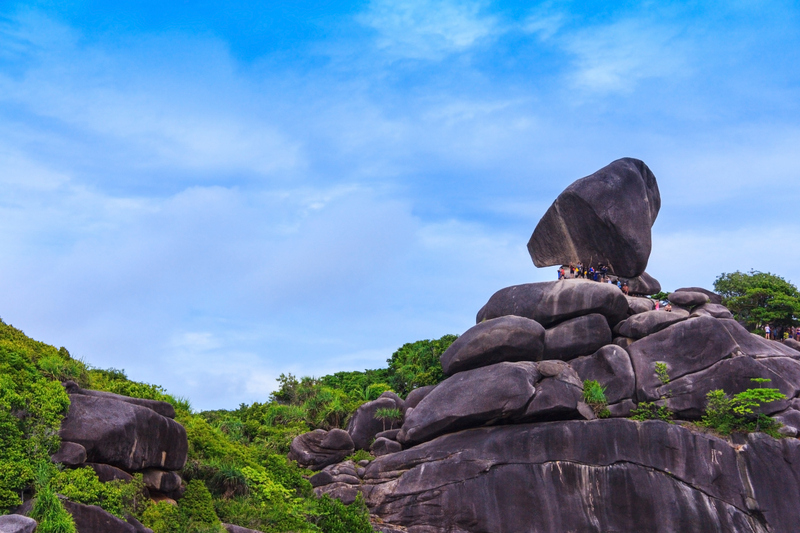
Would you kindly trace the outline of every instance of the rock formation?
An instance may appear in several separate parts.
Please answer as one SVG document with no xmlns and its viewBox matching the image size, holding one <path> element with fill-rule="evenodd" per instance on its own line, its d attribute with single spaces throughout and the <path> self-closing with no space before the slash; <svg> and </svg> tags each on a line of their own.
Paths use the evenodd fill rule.
<svg viewBox="0 0 800 533">
<path fill-rule="evenodd" d="M 780 440 L 758 433 L 721 438 L 690 424 L 704 413 L 707 392 L 720 388 L 730 395 L 755 387 L 752 378 L 766 378 L 787 397 L 759 409 L 784 424 L 780 432 L 791 437 L 800 434 L 800 352 L 785 344 L 757 337 L 738 324 L 715 293 L 692 286 L 669 294 L 674 310 L 656 309 L 653 300 L 625 295 L 614 285 L 576 279 L 511 286 L 495 293 L 477 314 L 477 325 L 467 331 L 440 357 L 447 378 L 438 385 L 412 391 L 403 404 L 404 417 L 399 430 L 362 433 L 365 419 L 347 426 L 354 438 L 373 438 L 374 462 L 328 464 L 312 478 L 315 492 L 353 501 L 360 491 L 374 517 L 381 519 L 385 532 L 397 527 L 412 533 L 622 531 L 796 532 L 800 517 L 800 441 L 791 438 Z M 658 283 L 643 273 L 650 251 L 650 228 L 661 205 L 655 178 L 643 162 L 624 158 L 573 184 L 556 200 L 537 227 L 528 247 L 538 267 L 579 261 L 606 264 L 618 275 L 637 278 L 645 295 Z M 584 400 L 583 381 L 594 380 L 604 387 L 608 405 L 602 419 Z M 626 418 L 646 401 L 673 412 L 674 424 L 659 420 L 636 421 Z M 296 454 L 312 433 L 295 438 L 292 455 L 303 465 L 317 468 L 321 458 Z"/>
<path fill-rule="evenodd" d="M 576 181 L 561 193 L 537 225 L 528 244 L 529 253 L 537 267 L 580 263 L 597 268 L 605 264 L 613 274 L 628 278 L 634 278 L 644 273 L 651 250 L 650 230 L 660 210 L 661 200 L 655 177 L 648 167 L 640 160 L 625 158 L 613 162 L 591 175 Z"/>
</svg>

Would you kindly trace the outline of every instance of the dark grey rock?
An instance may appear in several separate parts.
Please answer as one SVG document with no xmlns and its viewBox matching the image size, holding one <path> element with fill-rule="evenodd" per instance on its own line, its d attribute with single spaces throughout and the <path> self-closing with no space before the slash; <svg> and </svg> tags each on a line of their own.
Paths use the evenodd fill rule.
<svg viewBox="0 0 800 533">
<path fill-rule="evenodd" d="M 632 279 L 628 280 L 629 294 L 634 295 L 653 295 L 661 292 L 661 284 L 654 278 L 646 272 L 645 272 L 639 276 Z"/>
<path fill-rule="evenodd" d="M 748 510 L 745 485 L 741 481 L 735 448 L 722 439 L 689 431 L 685 428 L 657 421 L 639 422 L 622 419 L 559 422 L 478 428 L 443 436 L 395 454 L 378 458 L 366 469 L 362 489 L 371 512 L 391 524 L 406 526 L 412 533 L 441 531 L 509 533 L 514 532 L 556 533 L 593 531 L 646 532 L 671 533 L 681 531 L 726 532 L 764 532 L 768 530 Z M 782 463 L 770 486 L 797 467 L 777 460 L 778 454 L 770 454 L 766 460 Z M 795 505 L 788 494 L 799 494 L 791 487 L 780 506 Z M 792 519 L 798 512 L 792 509 L 788 515 Z"/>
<path fill-rule="evenodd" d="M 229 533 L 261 533 L 260 531 L 254 530 L 231 524 L 227 524 L 223 523 L 224 529 Z"/>
<path fill-rule="evenodd" d="M 402 424 L 402 421 L 388 420 L 385 421 L 375 418 L 378 409 L 400 409 L 403 413 L 403 405 L 398 403 L 394 398 L 388 397 L 379 397 L 378 399 L 362 404 L 351 417 L 347 425 L 347 431 L 351 437 L 356 449 L 368 450 L 377 433 L 398 427 Z"/>
<path fill-rule="evenodd" d="M 686 314 L 678 312 L 669 312 L 662 310 L 654 310 L 634 315 L 617 325 L 618 331 L 621 336 L 629 337 L 635 339 L 640 339 L 667 328 L 667 327 L 690 317 Z"/>
<path fill-rule="evenodd" d="M 639 276 L 645 271 L 651 250 L 651 229 L 660 208 L 661 201 L 655 176 L 641 160 L 624 158 L 615 161 L 591 175 L 574 182 L 561 193 L 539 222 L 528 244 L 528 249 L 535 265 L 541 267 L 582 262 L 587 266 L 607 265 L 612 273 L 629 278 Z"/>
<path fill-rule="evenodd" d="M 411 391 L 407 396 L 404 403 L 404 414 L 408 409 L 416 407 L 422 399 L 434 389 L 437 385 L 431 385 L 429 386 L 419 387 Z"/>
<path fill-rule="evenodd" d="M 612 332 L 605 317 L 600 314 L 590 314 L 584 316 L 568 320 L 546 330 L 544 337 L 544 359 L 558 359 L 567 361 L 576 357 L 587 355 L 593 353 L 603 346 L 612 342 Z"/>
<path fill-rule="evenodd" d="M 87 454 L 86 450 L 82 445 L 72 442 L 62 441 L 59 450 L 51 456 L 51 461 L 55 463 L 61 463 L 68 466 L 79 466 L 85 463 L 87 458 Z"/>
<path fill-rule="evenodd" d="M 608 409 L 611 417 L 618 418 L 626 418 L 630 416 L 632 411 L 636 408 L 636 404 L 630 399 L 626 399 L 620 402 L 608 405 Z"/>
<path fill-rule="evenodd" d="M 760 386 L 750 380 L 754 378 L 763 378 L 772 379 L 768 386 L 778 389 L 791 399 L 800 391 L 800 362 L 787 358 L 756 359 L 744 356 L 723 360 L 706 369 L 686 375 L 658 388 L 655 395 L 667 397 L 667 405 L 677 416 L 687 419 L 699 419 L 705 410 L 707 393 L 712 390 L 720 389 L 731 395 Z M 789 405 L 788 399 L 764 404 L 759 412 L 771 414 L 785 410 Z"/>
<path fill-rule="evenodd" d="M 175 418 L 175 411 L 173 406 L 166 402 L 154 400 L 129 397 L 108 392 L 81 388 L 74 381 L 67 381 L 62 384 L 69 394 L 76 394 L 111 399 L 128 403 L 148 408 L 167 418 Z"/>
<path fill-rule="evenodd" d="M 582 399 L 582 388 L 577 386 L 573 383 L 563 381 L 555 377 L 549 377 L 541 380 L 536 386 L 536 393 L 523 414 L 511 417 L 516 422 L 522 422 L 581 419 L 594 417 L 591 409 L 587 410 L 581 409 Z"/>
<path fill-rule="evenodd" d="M 534 320 L 546 327 L 565 320 L 593 313 L 599 313 L 606 317 L 610 325 L 614 325 L 627 317 L 628 311 L 628 303 L 624 295 L 615 285 L 579 279 L 565 280 L 518 285 L 505 288 L 495 293 L 477 315 L 477 322 L 510 315 L 520 316 Z"/>
<path fill-rule="evenodd" d="M 632 315 L 649 311 L 655 310 L 655 301 L 648 298 L 628 296 L 626 296 L 626 300 L 628 301 L 629 309 L 628 313 Z"/>
<path fill-rule="evenodd" d="M 36 521 L 26 516 L 15 514 L 10 515 L 0 516 L 0 533 L 33 533 L 37 526 L 38 525 Z"/>
<path fill-rule="evenodd" d="M 794 339 L 787 339 L 783 341 L 784 345 L 789 348 L 799 352 L 800 354 L 800 342 Z"/>
<path fill-rule="evenodd" d="M 128 523 L 107 512 L 98 506 L 81 504 L 66 500 L 62 500 L 63 507 L 72 515 L 78 533 L 138 533 L 136 526 Z"/>
<path fill-rule="evenodd" d="M 327 485 L 333 483 L 345 483 L 358 485 L 360 482 L 357 472 L 357 466 L 351 461 L 347 461 L 340 463 L 331 465 L 326 467 L 309 479 L 312 487 L 317 487 Z"/>
<path fill-rule="evenodd" d="M 347 432 L 337 428 L 327 431 L 319 429 L 305 433 L 294 438 L 290 446 L 289 459 L 297 461 L 302 466 L 316 471 L 334 463 L 338 463 L 355 450 L 353 442 L 350 436 Z"/>
<path fill-rule="evenodd" d="M 87 463 L 85 464 L 93 469 L 101 482 L 107 482 L 117 480 L 128 481 L 134 478 L 133 476 L 127 472 L 113 466 L 99 463 Z"/>
<path fill-rule="evenodd" d="M 537 361 L 543 359 L 545 330 L 537 321 L 517 316 L 503 316 L 482 322 L 468 330 L 451 344 L 440 357 L 443 370 L 446 375 L 451 375 L 462 371 L 502 362 Z"/>
<path fill-rule="evenodd" d="M 535 392 L 534 386 L 540 376 L 535 363 L 528 362 L 504 363 L 458 373 L 444 380 L 413 409 L 408 414 L 397 438 L 400 443 L 409 444 L 424 442 L 442 434 L 466 428 L 499 422 L 522 412 Z"/>
<path fill-rule="evenodd" d="M 633 397 L 635 386 L 635 376 L 629 355 L 626 350 L 616 345 L 611 344 L 603 347 L 592 355 L 571 360 L 570 364 L 582 381 L 589 380 L 597 381 L 601 386 L 605 387 L 605 394 L 609 405 Z"/>
<path fill-rule="evenodd" d="M 721 321 L 708 317 L 697 317 L 680 322 L 631 344 L 628 349 L 636 376 L 638 401 L 652 401 L 659 398 L 658 388 L 662 385 L 655 372 L 655 363 L 660 362 L 666 363 L 669 376 L 673 381 L 687 374 L 698 372 L 731 355 L 738 346 Z"/>
<path fill-rule="evenodd" d="M 737 343 L 742 353 L 748 355 L 756 357 L 771 357 L 775 356 L 780 357 L 784 356 L 795 357 L 800 357 L 800 353 L 792 349 L 784 343 L 769 340 L 754 334 L 750 333 L 736 321 L 732 319 L 720 319 L 719 322 L 723 324 Z"/>
<path fill-rule="evenodd" d="M 796 433 L 800 428 L 800 411 L 797 410 L 790 407 L 790 408 L 773 415 L 773 418 L 782 424 L 786 426 L 794 428 Z"/>
<path fill-rule="evenodd" d="M 397 440 L 397 436 L 401 429 L 397 428 L 396 429 L 388 430 L 380 432 L 375 436 L 376 440 L 379 438 L 385 438 L 391 440 Z"/>
<path fill-rule="evenodd" d="M 67 416 L 63 419 L 59 435 L 63 440 L 80 444 L 86 449 L 88 462 L 107 464 L 131 471 L 154 467 L 178 471 L 186 462 L 188 447 L 186 431 L 179 423 L 149 408 L 107 397 L 78 394 L 69 394 L 71 402 Z"/>
<path fill-rule="evenodd" d="M 182 480 L 178 473 L 170 471 L 166 471 L 155 469 L 147 469 L 142 471 L 144 484 L 150 490 L 157 491 L 166 494 L 171 494 L 181 489 L 182 484 Z"/>
<path fill-rule="evenodd" d="M 331 484 L 313 488 L 315 494 L 320 497 L 324 494 L 326 494 L 333 498 L 338 499 L 348 506 L 355 501 L 359 491 L 359 486 L 347 483 L 333 483 Z"/>
<path fill-rule="evenodd" d="M 732 314 L 724 305 L 712 303 L 707 303 L 697 307 L 692 310 L 692 316 L 702 316 L 704 315 L 722 319 L 729 319 L 734 318 Z"/>
<path fill-rule="evenodd" d="M 402 445 L 395 440 L 391 440 L 381 437 L 382 438 L 377 438 L 370 448 L 370 453 L 375 457 L 398 452 L 402 450 Z"/>
<path fill-rule="evenodd" d="M 699 292 L 682 291 L 680 292 L 674 292 L 669 294 L 668 299 L 671 303 L 684 307 L 690 308 L 708 303 L 710 298 L 706 294 Z"/>
<path fill-rule="evenodd" d="M 618 336 L 613 338 L 612 343 L 619 346 L 627 351 L 628 347 L 637 339 L 634 339 L 627 337 Z"/>
<path fill-rule="evenodd" d="M 709 290 L 703 288 L 697 287 L 686 287 L 677 289 L 673 292 L 697 292 L 702 293 L 709 297 L 709 301 L 714 304 L 722 304 L 722 296 Z"/>
</svg>

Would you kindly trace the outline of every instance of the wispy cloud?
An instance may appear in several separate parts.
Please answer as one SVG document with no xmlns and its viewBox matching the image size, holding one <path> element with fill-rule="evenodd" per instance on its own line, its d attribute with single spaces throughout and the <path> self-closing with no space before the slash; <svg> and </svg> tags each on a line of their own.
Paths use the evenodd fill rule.
<svg viewBox="0 0 800 533">
<path fill-rule="evenodd" d="M 357 16 L 360 22 L 378 31 L 377 47 L 396 57 L 416 59 L 440 60 L 452 53 L 463 52 L 480 43 L 495 36 L 500 30 L 499 19 L 485 13 L 485 2 L 472 0 L 372 0 L 364 13 Z"/>
</svg>

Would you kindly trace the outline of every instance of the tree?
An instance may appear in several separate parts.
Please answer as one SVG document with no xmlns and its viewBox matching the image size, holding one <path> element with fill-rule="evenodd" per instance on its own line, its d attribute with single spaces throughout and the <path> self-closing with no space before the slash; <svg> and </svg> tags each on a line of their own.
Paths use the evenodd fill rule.
<svg viewBox="0 0 800 533">
<path fill-rule="evenodd" d="M 388 359 L 389 383 L 394 391 L 403 397 L 416 387 L 439 384 L 445 378 L 440 361 L 440 357 L 449 346 L 457 339 L 457 335 L 445 335 L 437 340 L 424 340 L 405 344 Z"/>
<path fill-rule="evenodd" d="M 721 274 L 714 283 L 715 291 L 723 296 L 723 304 L 729 308 L 737 320 L 744 322 L 751 331 L 760 331 L 766 325 L 782 327 L 797 326 L 800 322 L 800 293 L 794 285 L 777 275 L 752 270 L 747 273 L 737 272 Z"/>
</svg>

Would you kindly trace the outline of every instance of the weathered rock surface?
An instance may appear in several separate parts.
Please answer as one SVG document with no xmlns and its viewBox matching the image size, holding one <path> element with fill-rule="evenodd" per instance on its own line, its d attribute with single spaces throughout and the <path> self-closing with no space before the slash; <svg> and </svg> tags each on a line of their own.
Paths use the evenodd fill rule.
<svg viewBox="0 0 800 533">
<path fill-rule="evenodd" d="M 370 449 L 371 454 L 377 457 L 391 453 L 396 453 L 402 449 L 402 445 L 395 440 L 391 440 L 383 437 L 378 437 L 371 446 Z"/>
<path fill-rule="evenodd" d="M 0 533 L 33 533 L 37 526 L 37 521 L 23 515 L 13 514 L 11 515 L 0 516 Z"/>
<path fill-rule="evenodd" d="M 783 341 L 784 345 L 789 348 L 799 352 L 800 354 L 800 342 L 794 339 L 787 339 Z"/>
<path fill-rule="evenodd" d="M 594 417 L 590 408 L 582 403 L 582 388 L 574 382 L 565 381 L 552 376 L 541 380 L 536 386 L 536 393 L 522 415 L 512 416 L 513 422 L 522 422 L 581 419 Z"/>
<path fill-rule="evenodd" d="M 709 297 L 709 301 L 714 304 L 722 304 L 722 296 L 709 290 L 699 287 L 686 287 L 677 289 L 673 292 L 697 292 L 702 293 Z"/>
<path fill-rule="evenodd" d="M 640 339 L 669 327 L 671 325 L 689 318 L 685 313 L 669 312 L 661 310 L 657 311 L 653 310 L 631 316 L 617 326 L 620 335 L 636 339 Z"/>
<path fill-rule="evenodd" d="M 741 532 L 792 531 L 800 512 L 793 499 L 786 494 L 798 494 L 797 473 L 784 457 L 798 464 L 797 442 L 772 444 L 753 437 L 740 452 L 724 440 L 658 421 L 640 422 L 618 419 L 610 420 L 557 422 L 472 429 L 452 434 L 373 461 L 366 469 L 363 488 L 370 511 L 390 523 L 406 526 L 411 533 L 427 533 L 436 531 L 501 533 L 525 531 L 541 533 L 628 531 L 674 532 L 678 531 Z M 787 479 L 786 493 L 776 487 L 774 479 Z M 754 482 L 752 499 L 748 501 L 748 485 L 741 476 Z M 749 464 L 740 476 L 739 455 Z"/>
<path fill-rule="evenodd" d="M 745 356 L 722 360 L 706 369 L 686 375 L 656 389 L 654 397 L 666 396 L 668 407 L 680 417 L 684 419 L 699 419 L 704 412 L 706 395 L 710 390 L 721 389 L 731 395 L 758 387 L 750 378 L 771 378 L 770 387 L 778 389 L 790 398 L 795 397 L 800 389 L 800 363 L 790 358 L 774 358 L 758 360 Z M 789 404 L 788 399 L 764 404 L 760 411 L 766 414 L 772 414 L 786 409 Z"/>
<path fill-rule="evenodd" d="M 495 293 L 477 315 L 477 322 L 510 315 L 520 316 L 534 320 L 546 327 L 565 320 L 593 313 L 599 313 L 606 317 L 610 325 L 614 325 L 627 317 L 628 303 L 623 293 L 615 285 L 579 279 L 566 280 L 518 285 L 505 288 Z"/>
<path fill-rule="evenodd" d="M 655 310 L 655 301 L 647 298 L 640 297 L 626 296 L 626 300 L 628 301 L 629 309 L 629 314 L 636 314 Z"/>
<path fill-rule="evenodd" d="M 701 292 L 681 291 L 679 292 L 674 292 L 668 295 L 668 300 L 672 303 L 684 307 L 690 308 L 708 303 L 710 301 L 708 296 Z"/>
<path fill-rule="evenodd" d="M 133 398 L 108 392 L 81 388 L 75 382 L 67 381 L 62 384 L 69 394 L 77 394 L 110 399 L 141 406 L 152 410 L 159 414 L 168 418 L 175 418 L 175 413 L 173 406 L 166 402 L 147 399 Z"/>
<path fill-rule="evenodd" d="M 630 294 L 639 295 L 653 295 L 661 292 L 661 284 L 654 278 L 646 272 L 628 281 L 629 291 Z"/>
<path fill-rule="evenodd" d="M 397 436 L 400 432 L 400 428 L 395 428 L 397 429 L 393 429 L 380 432 L 375 436 L 376 439 L 381 438 L 385 438 L 391 440 L 397 440 Z"/>
<path fill-rule="evenodd" d="M 800 357 L 800 353 L 783 343 L 769 340 L 754 334 L 750 333 L 736 321 L 732 319 L 720 319 L 719 322 L 725 326 L 728 331 L 740 347 L 741 353 L 755 357 L 766 357 L 779 356 Z"/>
<path fill-rule="evenodd" d="M 436 385 L 427 386 L 419 387 L 411 391 L 407 396 L 404 403 L 404 414 L 409 409 L 416 407 L 422 399 L 430 393 L 436 386 Z"/>
<path fill-rule="evenodd" d="M 397 438 L 399 442 L 409 445 L 426 441 L 445 433 L 500 421 L 523 412 L 536 391 L 534 386 L 540 377 L 536 364 L 530 362 L 504 363 L 457 373 L 443 381 L 408 414 Z"/>
<path fill-rule="evenodd" d="M 692 310 L 692 316 L 711 316 L 715 318 L 731 319 L 733 316 L 731 312 L 724 306 L 720 304 L 708 303 L 697 307 Z"/>
<path fill-rule="evenodd" d="M 680 322 L 631 344 L 627 349 L 630 355 L 637 380 L 637 401 L 652 401 L 658 399 L 660 395 L 657 390 L 662 384 L 655 372 L 655 363 L 660 362 L 666 363 L 669 376 L 673 381 L 687 374 L 698 372 L 731 355 L 739 347 L 720 320 L 707 317 L 697 317 Z"/>
<path fill-rule="evenodd" d="M 636 380 L 630 358 L 626 350 L 616 345 L 611 344 L 603 347 L 592 355 L 571 360 L 570 364 L 581 380 L 594 380 L 604 387 L 607 401 L 611 404 L 633 397 L 634 393 Z"/>
<path fill-rule="evenodd" d="M 615 161 L 591 175 L 576 181 L 561 193 L 536 226 L 528 245 L 528 249 L 535 265 L 541 267 L 582 262 L 587 266 L 607 265 L 612 273 L 629 278 L 639 276 L 645 271 L 651 250 L 651 228 L 656 219 L 661 204 L 660 195 L 655 177 L 648 167 L 639 159 L 626 158 Z"/>
<path fill-rule="evenodd" d="M 563 322 L 546 330 L 544 337 L 544 359 L 558 359 L 567 361 L 573 358 L 590 354 L 612 341 L 612 332 L 605 317 L 600 314 L 589 314 Z"/>
<path fill-rule="evenodd" d="M 57 463 L 61 463 L 68 466 L 78 466 L 84 464 L 87 458 L 87 454 L 86 450 L 82 445 L 72 442 L 62 441 L 59 450 L 51 456 L 51 461 Z"/>
<path fill-rule="evenodd" d="M 347 427 L 347 431 L 350 435 L 356 449 L 368 450 L 377 433 L 399 426 L 402 421 L 383 421 L 376 418 L 375 415 L 378 409 L 399 409 L 403 412 L 402 399 L 398 405 L 399 398 L 386 397 L 382 396 L 375 400 L 366 403 L 360 406 L 352 416 L 349 421 Z"/>
<path fill-rule="evenodd" d="M 316 495 L 319 496 L 326 494 L 334 498 L 340 499 L 343 503 L 348 504 L 353 503 L 359 491 L 360 480 L 358 476 L 356 465 L 350 460 L 340 464 L 328 466 L 310 479 Z"/>
<path fill-rule="evenodd" d="M 62 421 L 60 436 L 63 440 L 80 444 L 86 449 L 88 461 L 108 464 L 130 471 L 135 471 L 151 467 L 175 470 L 182 468 L 187 458 L 188 444 L 185 428 L 175 421 L 143 406 L 109 397 L 80 394 L 69 394 L 71 403 L 67 416 Z"/>
<path fill-rule="evenodd" d="M 355 449 L 353 441 L 349 434 L 345 431 L 340 429 L 333 429 L 329 431 L 319 429 L 295 437 L 290 446 L 289 459 L 297 461 L 300 465 L 313 470 L 320 470 L 325 467 L 339 462 L 352 453 Z"/>
<path fill-rule="evenodd" d="M 179 474 L 175 472 L 158 470 L 159 469 L 147 469 L 142 472 L 145 485 L 149 490 L 157 491 L 169 495 L 180 493 L 182 496 L 182 480 Z"/>
<path fill-rule="evenodd" d="M 440 358 L 443 370 L 447 376 L 455 373 L 501 362 L 532 361 L 541 360 L 544 352 L 545 329 L 537 321 L 517 316 L 503 316 L 482 322 L 471 328 L 452 343 Z"/>
</svg>

